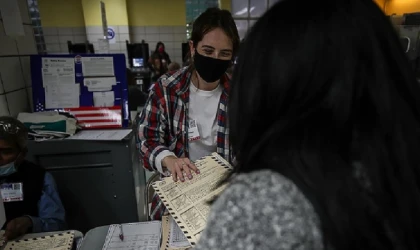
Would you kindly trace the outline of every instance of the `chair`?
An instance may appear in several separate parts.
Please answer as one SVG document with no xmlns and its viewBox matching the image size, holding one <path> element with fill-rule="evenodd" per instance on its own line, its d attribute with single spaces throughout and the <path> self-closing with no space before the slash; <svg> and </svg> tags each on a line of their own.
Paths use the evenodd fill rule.
<svg viewBox="0 0 420 250">
<path fill-rule="evenodd" d="M 159 172 L 155 172 L 149 179 L 146 184 L 145 192 L 144 197 L 145 201 L 144 203 L 145 209 L 147 216 L 147 220 L 150 221 L 151 219 L 151 212 L 149 207 L 149 203 L 151 202 L 153 197 L 155 193 L 154 188 L 153 190 L 152 184 L 160 179 L 160 174 Z"/>
</svg>

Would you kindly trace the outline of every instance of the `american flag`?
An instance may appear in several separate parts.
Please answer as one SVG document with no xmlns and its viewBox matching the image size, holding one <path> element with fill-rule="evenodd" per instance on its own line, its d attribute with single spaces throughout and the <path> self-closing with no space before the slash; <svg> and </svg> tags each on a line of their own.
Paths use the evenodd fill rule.
<svg viewBox="0 0 420 250">
<path fill-rule="evenodd" d="M 83 128 L 87 129 L 108 128 L 122 128 L 122 115 L 121 106 L 115 106 L 113 107 L 93 107 L 71 108 L 67 108 L 62 111 L 67 112 L 74 116 L 77 120 L 79 125 Z"/>
<path fill-rule="evenodd" d="M 122 115 L 121 106 L 115 106 L 113 107 L 92 107 L 72 108 L 60 109 L 59 111 L 63 112 L 67 112 L 74 116 L 77 120 L 79 125 L 83 128 L 88 129 L 111 128 L 122 128 Z M 39 102 L 35 104 L 35 112 L 41 112 L 45 111 L 44 106 L 42 103 Z"/>
</svg>

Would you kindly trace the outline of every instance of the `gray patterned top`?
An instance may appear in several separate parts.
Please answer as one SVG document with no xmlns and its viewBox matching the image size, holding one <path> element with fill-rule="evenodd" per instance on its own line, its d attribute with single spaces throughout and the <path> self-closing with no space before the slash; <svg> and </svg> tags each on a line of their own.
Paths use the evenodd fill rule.
<svg viewBox="0 0 420 250">
<path fill-rule="evenodd" d="M 202 234 L 195 250 L 212 249 L 227 249 L 254 250 L 275 249 L 314 250 L 323 249 L 322 238 L 319 219 L 311 204 L 293 182 L 281 175 L 269 170 L 265 170 L 238 175 L 232 183 L 223 193 L 215 203 L 209 216 L 206 228 Z"/>
</svg>

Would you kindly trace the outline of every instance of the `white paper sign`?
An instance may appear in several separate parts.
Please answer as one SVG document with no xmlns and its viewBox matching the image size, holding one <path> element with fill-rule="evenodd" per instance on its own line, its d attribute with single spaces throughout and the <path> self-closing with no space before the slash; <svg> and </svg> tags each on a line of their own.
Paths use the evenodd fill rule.
<svg viewBox="0 0 420 250">
<path fill-rule="evenodd" d="M 42 60 L 42 68 L 43 86 L 54 84 L 75 84 L 75 73 L 74 58 L 53 58 L 43 57 Z"/>
<path fill-rule="evenodd" d="M 113 57 L 83 57 L 82 60 L 82 67 L 83 75 L 84 77 L 95 76 L 114 76 L 114 68 Z"/>
<path fill-rule="evenodd" d="M 88 89 L 88 90 L 92 92 L 97 91 L 111 91 L 113 85 L 116 85 L 116 78 L 114 77 L 103 77 L 101 78 L 84 78 L 84 87 L 85 85 Z"/>
<path fill-rule="evenodd" d="M 109 47 L 109 40 L 107 39 L 98 39 L 98 52 L 96 53 L 109 53 L 110 48 Z"/>
<path fill-rule="evenodd" d="M 113 90 L 108 92 L 94 92 L 93 95 L 94 107 L 113 107 L 114 105 L 115 98 Z"/>
<path fill-rule="evenodd" d="M 47 109 L 64 108 L 78 108 L 80 104 L 79 100 L 80 92 L 80 88 L 79 84 L 73 84 L 66 84 L 65 85 L 59 84 L 50 84 L 45 86 L 45 104 Z"/>
</svg>

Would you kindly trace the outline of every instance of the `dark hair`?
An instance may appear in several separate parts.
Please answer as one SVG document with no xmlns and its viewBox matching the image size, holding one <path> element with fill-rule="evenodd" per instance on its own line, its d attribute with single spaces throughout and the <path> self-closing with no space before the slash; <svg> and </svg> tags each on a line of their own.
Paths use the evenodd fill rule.
<svg viewBox="0 0 420 250">
<path fill-rule="evenodd" d="M 156 45 L 155 52 L 154 50 L 155 53 L 160 52 L 158 50 L 161 44 L 163 47 L 164 49 L 165 47 L 165 46 L 163 42 L 159 41 Z"/>
<path fill-rule="evenodd" d="M 165 73 L 166 73 L 167 69 L 163 64 L 162 62 L 162 58 L 160 54 L 156 52 L 155 52 L 151 54 L 150 61 L 151 59 L 150 63 L 153 70 L 157 70 L 153 67 L 155 67 L 155 60 L 157 59 L 159 62 L 159 77 Z"/>
<path fill-rule="evenodd" d="M 153 61 L 157 59 L 159 59 L 159 61 L 161 61 L 161 57 L 159 53 L 155 52 L 153 53 L 152 53 L 150 57 L 152 61 L 153 64 L 154 62 Z"/>
<path fill-rule="evenodd" d="M 420 88 L 390 21 L 372 0 L 333 0 L 315 1 L 283 0 L 266 12 L 252 28 L 240 50 L 239 59 L 234 72 L 229 104 L 230 140 L 237 162 L 235 173 L 244 173 L 262 169 L 270 169 L 291 179 L 312 203 L 320 219 L 325 244 L 337 250 L 349 249 L 420 249 L 420 239 L 417 234 L 420 228 L 420 144 L 419 139 L 420 117 Z M 366 182 L 361 180 L 354 176 L 367 176 Z M 354 162 L 360 163 L 361 169 L 354 168 Z"/>
<path fill-rule="evenodd" d="M 231 39 L 233 48 L 233 56 L 236 54 L 239 46 L 239 37 L 237 28 L 235 23 L 230 12 L 226 10 L 222 10 L 218 8 L 209 8 L 199 16 L 194 22 L 190 40 L 193 42 L 194 48 L 201 41 L 206 34 L 216 28 L 221 28 L 230 39 Z"/>
</svg>

